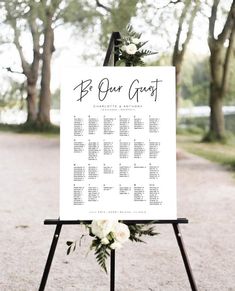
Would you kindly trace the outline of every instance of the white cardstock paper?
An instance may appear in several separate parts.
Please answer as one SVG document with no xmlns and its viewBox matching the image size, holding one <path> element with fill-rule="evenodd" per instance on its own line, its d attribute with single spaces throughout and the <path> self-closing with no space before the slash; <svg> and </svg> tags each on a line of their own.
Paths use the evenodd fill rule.
<svg viewBox="0 0 235 291">
<path fill-rule="evenodd" d="M 61 93 L 60 185 L 60 219 L 71 220 L 115 219 L 124 220 L 145 220 L 176 219 L 176 172 L 175 97 L 175 72 L 174 67 L 86 67 L 82 68 L 65 70 L 62 80 Z"/>
</svg>

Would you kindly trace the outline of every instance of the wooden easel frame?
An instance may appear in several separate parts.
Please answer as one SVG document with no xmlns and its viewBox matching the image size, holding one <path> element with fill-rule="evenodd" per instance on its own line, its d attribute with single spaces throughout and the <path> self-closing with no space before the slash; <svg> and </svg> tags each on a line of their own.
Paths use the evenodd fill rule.
<svg viewBox="0 0 235 291">
<path fill-rule="evenodd" d="M 145 224 L 149 223 L 158 224 L 171 224 L 173 228 L 174 232 L 180 251 L 184 264 L 185 268 L 192 291 L 196 291 L 198 290 L 195 282 L 190 264 L 185 248 L 180 230 L 179 224 L 187 224 L 188 220 L 185 218 L 179 218 L 175 220 L 158 220 L 154 221 L 144 220 L 128 220 L 123 222 L 128 225 L 133 224 Z M 46 263 L 40 284 L 39 291 L 44 291 L 51 266 L 59 238 L 62 227 L 64 225 L 91 224 L 91 221 L 68 220 L 52 219 L 46 219 L 44 222 L 45 225 L 56 225 L 55 231 L 53 236 L 51 245 Z M 111 60 L 114 66 L 119 57 L 119 49 L 118 45 L 120 41 L 121 36 L 119 32 L 113 32 L 111 36 L 108 48 L 106 54 L 103 66 L 107 66 L 111 65 Z M 110 261 L 110 291 L 115 291 L 115 250 L 111 250 Z"/>
</svg>

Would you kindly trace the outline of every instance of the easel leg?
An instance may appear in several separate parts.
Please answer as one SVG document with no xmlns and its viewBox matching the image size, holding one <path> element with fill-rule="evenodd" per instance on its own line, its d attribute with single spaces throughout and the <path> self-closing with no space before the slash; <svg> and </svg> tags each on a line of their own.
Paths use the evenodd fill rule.
<svg viewBox="0 0 235 291">
<path fill-rule="evenodd" d="M 176 224 L 172 224 L 173 226 L 174 231 L 177 241 L 182 257 L 185 267 L 188 277 L 192 291 L 197 291 L 197 289 L 196 282 L 195 282 L 191 268 L 188 257 L 187 256 L 184 245 L 181 232 L 180 231 L 178 223 Z"/>
<path fill-rule="evenodd" d="M 43 274 L 41 281 L 40 288 L 39 286 L 39 291 L 44 291 L 47 280 L 49 273 L 51 265 L 54 255 L 57 244 L 60 234 L 62 226 L 62 224 L 57 224 L 56 227 L 54 235 L 52 241 L 50 249 L 47 260 Z"/>
<path fill-rule="evenodd" d="M 111 250 L 110 263 L 110 291 L 115 291 L 115 250 Z"/>
</svg>

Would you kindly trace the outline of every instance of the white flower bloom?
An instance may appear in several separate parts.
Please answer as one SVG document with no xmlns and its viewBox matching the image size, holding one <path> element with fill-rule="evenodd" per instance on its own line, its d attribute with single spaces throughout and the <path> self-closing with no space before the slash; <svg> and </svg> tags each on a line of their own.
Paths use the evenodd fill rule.
<svg viewBox="0 0 235 291">
<path fill-rule="evenodd" d="M 137 38 L 132 38 L 132 43 L 136 45 L 140 43 L 140 40 Z"/>
<path fill-rule="evenodd" d="M 108 220 L 93 220 L 91 224 L 91 230 L 93 234 L 101 239 L 105 238 L 112 230 L 113 229 L 113 225 L 117 222 L 116 221 Z"/>
<path fill-rule="evenodd" d="M 101 239 L 101 243 L 104 245 L 110 244 L 109 243 L 109 241 L 107 237 L 105 237 Z"/>
<path fill-rule="evenodd" d="M 120 242 L 114 241 L 116 242 L 113 242 L 110 246 L 111 249 L 115 250 L 116 249 L 120 249 L 122 246 Z"/>
<path fill-rule="evenodd" d="M 121 46 L 121 50 L 124 51 L 126 51 L 126 45 L 122 45 L 124 46 Z"/>
<path fill-rule="evenodd" d="M 126 52 L 131 55 L 133 55 L 137 52 L 137 48 L 135 44 L 132 43 L 126 46 Z"/>
<path fill-rule="evenodd" d="M 114 225 L 112 230 L 115 240 L 121 243 L 122 243 L 126 242 L 129 238 L 130 237 L 130 233 L 129 229 L 127 225 L 122 223 L 118 223 L 114 224 Z"/>
</svg>

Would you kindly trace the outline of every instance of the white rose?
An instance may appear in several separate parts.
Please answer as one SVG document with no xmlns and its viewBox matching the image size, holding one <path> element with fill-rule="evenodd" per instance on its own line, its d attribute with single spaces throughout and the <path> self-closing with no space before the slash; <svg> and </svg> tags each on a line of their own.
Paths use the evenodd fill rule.
<svg viewBox="0 0 235 291">
<path fill-rule="evenodd" d="M 131 55 L 133 55 L 137 52 L 137 48 L 135 44 L 132 43 L 126 46 L 126 52 Z"/>
<path fill-rule="evenodd" d="M 137 38 L 132 38 L 132 43 L 136 45 L 140 43 L 140 40 Z"/>
<path fill-rule="evenodd" d="M 116 242 L 113 242 L 110 246 L 111 249 L 115 250 L 116 249 L 120 249 L 122 246 L 120 242 L 114 241 Z"/>
<path fill-rule="evenodd" d="M 105 237 L 101 239 L 101 243 L 104 245 L 110 244 L 109 243 L 109 239 L 108 241 L 107 237 Z"/>
<path fill-rule="evenodd" d="M 124 46 L 121 46 L 121 50 L 124 51 L 126 50 L 126 45 L 122 45 Z"/>
<path fill-rule="evenodd" d="M 91 230 L 93 234 L 101 239 L 106 237 L 112 230 L 115 223 L 115 221 L 109 220 L 93 220 L 91 224 Z"/>
<path fill-rule="evenodd" d="M 118 223 L 114 224 L 114 225 L 112 230 L 115 240 L 121 243 L 122 243 L 126 242 L 129 238 L 130 237 L 130 233 L 129 229 L 127 225 L 122 223 Z"/>
</svg>

